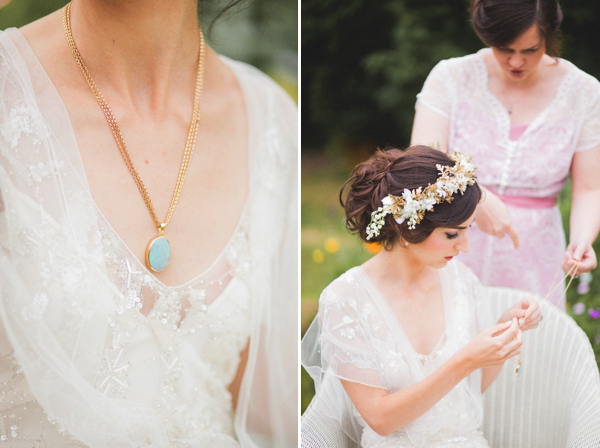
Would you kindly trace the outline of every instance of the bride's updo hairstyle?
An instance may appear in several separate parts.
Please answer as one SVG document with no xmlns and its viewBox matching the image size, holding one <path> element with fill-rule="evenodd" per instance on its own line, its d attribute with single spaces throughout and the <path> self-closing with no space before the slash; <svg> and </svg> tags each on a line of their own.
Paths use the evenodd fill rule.
<svg viewBox="0 0 600 448">
<path fill-rule="evenodd" d="M 415 190 L 420 187 L 425 188 L 430 184 L 435 184 L 439 176 L 436 164 L 453 167 L 456 163 L 443 152 L 426 146 L 414 146 L 405 150 L 393 149 L 379 150 L 366 161 L 355 167 L 349 180 L 345 182 L 340 191 L 340 202 L 345 209 L 346 219 L 346 227 L 353 233 L 357 233 L 364 242 L 377 242 L 388 250 L 399 240 L 414 244 L 421 243 L 429 237 L 435 228 L 442 227 L 457 228 L 472 216 L 481 197 L 481 191 L 477 183 L 466 187 L 464 194 L 456 192 L 451 203 L 444 202 L 434 206 L 432 211 L 425 212 L 424 217 L 411 231 L 406 220 L 399 225 L 390 213 L 385 218 L 385 223 L 381 229 L 379 235 L 367 240 L 367 227 L 370 223 L 372 212 L 382 206 L 382 199 L 391 194 L 400 197 L 405 189 Z"/>
<path fill-rule="evenodd" d="M 557 0 L 472 0 L 471 7 L 471 19 L 474 30 L 483 43 L 492 47 L 505 47 L 509 45 L 530 28 L 534 25 L 538 26 L 542 37 L 545 41 L 547 55 L 559 57 L 559 45 L 561 38 L 560 27 L 563 17 L 561 9 Z"/>
</svg>

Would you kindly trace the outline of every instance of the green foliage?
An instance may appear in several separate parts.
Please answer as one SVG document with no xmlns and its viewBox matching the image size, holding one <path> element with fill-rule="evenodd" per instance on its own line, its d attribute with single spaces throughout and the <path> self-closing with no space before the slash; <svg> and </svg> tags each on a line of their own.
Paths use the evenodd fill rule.
<svg viewBox="0 0 600 448">
<path fill-rule="evenodd" d="M 483 46 L 470 26 L 468 11 L 470 0 L 381 0 L 375 3 L 364 0 L 303 0 L 302 5 L 302 124 L 303 150 L 319 151 L 333 139 L 345 138 L 350 140 L 367 141 L 374 145 L 407 146 L 410 138 L 416 95 L 420 90 L 427 75 L 436 63 L 443 59 L 473 53 Z M 563 56 L 593 76 L 600 77 L 600 58 L 595 57 L 600 43 L 600 32 L 594 19 L 600 16 L 600 2 L 575 0 L 563 3 L 564 18 L 562 29 L 564 37 Z"/>
<path fill-rule="evenodd" d="M 53 12 L 67 4 L 68 0 L 37 0 L 33 1 L 21 0 L 12 0 L 8 5 L 0 9 L 0 31 L 10 27 L 20 27 Z"/>
</svg>

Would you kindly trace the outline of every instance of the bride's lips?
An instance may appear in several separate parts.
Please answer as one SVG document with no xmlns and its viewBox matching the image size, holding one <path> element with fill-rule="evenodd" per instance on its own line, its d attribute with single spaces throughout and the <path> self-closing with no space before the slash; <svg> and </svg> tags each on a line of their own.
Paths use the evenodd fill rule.
<svg viewBox="0 0 600 448">
<path fill-rule="evenodd" d="M 453 257 L 454 256 L 448 256 L 450 257 L 445 257 L 446 260 L 450 261 Z"/>
<path fill-rule="evenodd" d="M 510 70 L 510 73 L 514 76 L 520 76 L 524 74 L 524 70 Z"/>
</svg>

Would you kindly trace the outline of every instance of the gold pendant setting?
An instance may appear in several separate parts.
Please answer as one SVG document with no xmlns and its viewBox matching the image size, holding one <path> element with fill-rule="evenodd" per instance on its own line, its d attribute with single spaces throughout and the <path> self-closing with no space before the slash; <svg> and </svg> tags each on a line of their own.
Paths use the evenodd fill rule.
<svg viewBox="0 0 600 448">
<path fill-rule="evenodd" d="M 160 272 L 166 268 L 171 256 L 171 249 L 169 241 L 163 236 L 159 235 L 149 241 L 146 249 L 145 256 L 146 266 L 154 272 Z"/>
<path fill-rule="evenodd" d="M 519 377 L 522 371 L 522 360 L 520 360 L 519 359 L 518 364 L 515 370 L 515 374 L 518 378 Z"/>
</svg>

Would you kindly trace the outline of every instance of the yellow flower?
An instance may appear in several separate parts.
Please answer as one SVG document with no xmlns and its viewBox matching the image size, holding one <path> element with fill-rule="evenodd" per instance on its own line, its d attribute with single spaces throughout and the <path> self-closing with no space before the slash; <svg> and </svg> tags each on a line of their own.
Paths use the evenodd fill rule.
<svg viewBox="0 0 600 448">
<path fill-rule="evenodd" d="M 326 251 L 333 254 L 337 252 L 340 248 L 340 244 L 338 239 L 334 237 L 330 237 L 325 240 L 324 246 Z"/>
<path fill-rule="evenodd" d="M 375 254 L 379 253 L 381 250 L 381 245 L 378 243 L 366 243 L 365 246 L 368 252 Z"/>
<path fill-rule="evenodd" d="M 320 264 L 324 262 L 324 252 L 319 249 L 315 249 L 312 254 L 313 261 L 318 264 Z"/>
</svg>

